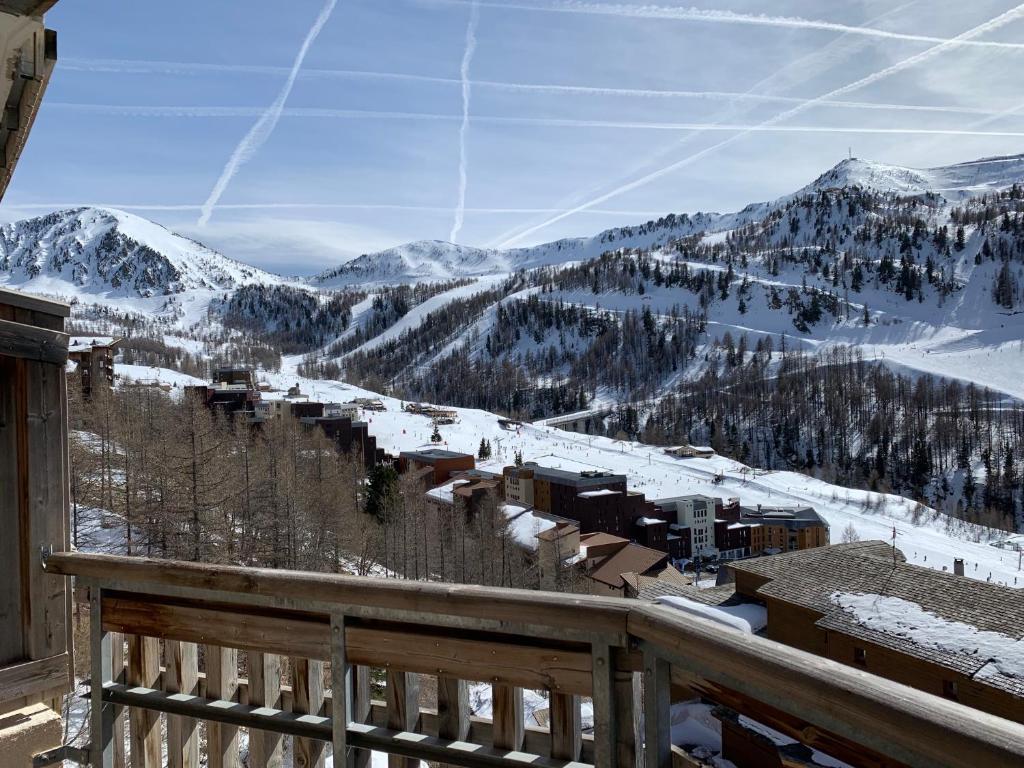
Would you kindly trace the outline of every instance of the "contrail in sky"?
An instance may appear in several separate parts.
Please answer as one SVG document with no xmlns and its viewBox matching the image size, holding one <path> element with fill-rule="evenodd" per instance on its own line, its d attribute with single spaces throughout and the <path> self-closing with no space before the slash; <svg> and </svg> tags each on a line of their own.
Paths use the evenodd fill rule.
<svg viewBox="0 0 1024 768">
<path fill-rule="evenodd" d="M 703 23 L 760 26 L 813 30 L 895 40 L 932 43 L 950 43 L 956 46 L 999 48 L 1014 50 L 1024 49 L 1024 44 L 994 41 L 949 39 L 933 36 L 896 32 L 870 27 L 854 26 L 833 22 L 803 18 L 740 13 L 731 11 L 649 5 L 636 6 L 587 2 L 568 0 L 550 5 L 535 5 L 518 2 L 504 2 L 500 0 L 481 0 L 481 5 L 492 8 L 551 13 L 583 14 L 645 19 L 686 21 Z M 440 3 L 463 5 L 470 0 L 435 0 Z"/>
<path fill-rule="evenodd" d="M 744 129 L 724 140 L 643 176 L 520 232 L 501 243 L 500 247 L 508 247 L 525 237 L 581 211 L 635 189 L 675 171 L 732 144 L 755 130 L 763 130 L 794 117 L 827 100 L 831 100 L 884 79 L 899 72 L 928 60 L 966 41 L 995 30 L 1024 17 L 1024 3 L 949 40 L 944 41 L 925 50 L 853 82 L 806 101 L 774 116 L 755 127 Z"/>
<path fill-rule="evenodd" d="M 474 115 L 473 120 L 478 123 L 532 125 L 546 127 L 589 128 L 635 130 L 720 132 L 821 133 L 896 134 L 1010 137 L 1024 137 L 1024 131 L 999 130 L 989 131 L 955 128 L 930 128 L 893 126 L 883 127 L 850 125 L 780 125 L 772 121 L 759 123 L 705 122 L 671 122 L 579 119 L 499 115 Z M 260 107 L 184 105 L 177 106 L 89 104 L 54 102 L 47 107 L 77 111 L 140 117 L 202 118 L 228 118 L 257 116 L 264 112 Z M 279 117 L 315 119 L 348 119 L 463 122 L 465 116 L 453 114 L 302 107 L 281 109 Z M 983 111 L 979 113 L 988 116 L 987 123 L 997 118 L 1010 116 L 1013 112 L 997 113 Z"/>
<path fill-rule="evenodd" d="M 272 133 L 280 117 L 308 51 L 328 20 L 336 5 L 337 0 L 326 0 L 323 8 L 303 42 L 284 85 L 274 102 L 270 105 L 236 147 L 203 206 L 197 225 L 203 226 L 208 222 L 217 203 L 239 168 L 253 156 Z"/>
<path fill-rule="evenodd" d="M 449 238 L 449 242 L 455 242 L 464 222 L 465 205 L 468 175 L 467 134 L 468 134 L 471 87 L 469 76 L 470 67 L 477 43 L 476 32 L 479 21 L 479 4 L 474 0 L 471 6 L 469 19 L 466 30 L 466 43 L 460 69 L 462 96 L 462 117 L 459 134 L 459 179 L 457 203 L 454 212 L 454 219 Z"/>
<path fill-rule="evenodd" d="M 527 83 L 469 79 L 470 87 L 517 92 L 604 97 L 629 97 L 655 99 L 690 99 L 716 101 L 793 104 L 803 103 L 805 98 L 750 92 L 651 89 L 545 83 Z M 257 65 L 123 60 L 61 59 L 61 66 L 80 71 L 159 74 L 203 74 L 217 72 L 275 76 L 289 72 L 289 68 Z M 459 86 L 464 82 L 460 79 L 403 73 L 360 70 L 328 70 L 303 68 L 299 78 L 372 79 L 404 81 Z M 850 109 L 933 112 L 948 114 L 970 114 L 989 116 L 1000 114 L 984 108 L 838 100 L 826 100 L 819 105 Z"/>
<path fill-rule="evenodd" d="M 217 205 L 218 211 L 246 210 L 388 210 L 445 214 L 451 214 L 451 206 L 439 206 L 375 203 L 337 203 L 268 202 L 264 203 L 231 203 Z M 8 204 L 0 205 L 0 210 L 22 211 L 53 210 L 89 207 L 111 209 L 189 212 L 202 210 L 202 205 L 198 203 L 118 203 L 77 201 L 73 202 L 47 202 Z M 554 208 L 467 207 L 465 212 L 494 215 L 556 214 L 562 209 Z M 642 217 L 659 217 L 664 215 L 664 210 L 653 211 L 592 208 L 586 212 L 591 214 Z"/>
<path fill-rule="evenodd" d="M 740 97 L 728 103 L 712 120 L 721 122 L 734 121 L 747 114 L 754 103 L 749 98 L 764 94 L 785 94 L 804 85 L 817 74 L 826 72 L 858 55 L 873 42 L 870 38 L 858 35 L 839 34 L 808 52 L 787 61 L 746 88 Z M 565 210 L 650 171 L 682 148 L 697 141 L 704 134 L 700 132 L 686 132 L 674 142 L 656 149 L 642 159 L 630 163 L 612 178 L 576 191 L 560 199 L 557 206 Z M 871 26 L 899 19 L 904 12 L 918 4 L 919 0 L 910 0 L 905 3 L 891 7 L 867 20 L 863 26 Z M 523 223 L 493 238 L 487 245 L 494 247 L 536 224 L 537 219 Z M 796 100 L 802 102 L 805 96 Z"/>
</svg>

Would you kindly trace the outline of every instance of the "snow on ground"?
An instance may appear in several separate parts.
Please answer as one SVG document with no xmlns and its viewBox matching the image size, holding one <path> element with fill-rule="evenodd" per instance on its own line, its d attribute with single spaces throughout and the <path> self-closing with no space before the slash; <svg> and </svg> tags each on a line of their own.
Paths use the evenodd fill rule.
<svg viewBox="0 0 1024 768">
<path fill-rule="evenodd" d="M 853 616 L 857 623 L 869 629 L 906 638 L 920 646 L 953 653 L 970 655 L 990 661 L 978 674 L 997 674 L 1024 680 L 1024 641 L 998 632 L 981 630 L 967 623 L 949 620 L 926 610 L 917 603 L 896 597 L 869 594 L 836 592 L 830 596 L 831 602 Z"/>
<path fill-rule="evenodd" d="M 895 531 L 897 544 L 910 563 L 941 570 L 951 570 L 955 557 L 964 558 L 969 577 L 1024 588 L 1024 573 L 1018 570 L 1018 553 L 989 545 L 1006 539 L 1007 533 L 965 523 L 898 496 L 840 487 L 795 472 L 775 471 L 756 474 L 739 462 L 718 455 L 708 459 L 682 459 L 669 456 L 660 447 L 602 437 L 584 435 L 528 424 L 508 429 L 501 427 L 498 415 L 475 409 L 456 408 L 459 424 L 439 426 L 443 441 L 438 447 L 430 441 L 433 425 L 429 419 L 403 411 L 405 402 L 341 382 L 300 378 L 295 370 L 302 357 L 286 357 L 279 373 L 260 372 L 260 378 L 281 391 L 297 382 L 312 401 L 347 402 L 359 397 L 380 399 L 387 409 L 383 412 L 363 411 L 363 417 L 380 447 L 391 453 L 435 447 L 476 454 L 481 438 L 491 441 L 495 456 L 478 467 L 498 472 L 520 451 L 524 459 L 549 467 L 576 470 L 599 470 L 627 474 L 630 489 L 644 493 L 650 500 L 697 494 L 721 497 L 739 497 L 744 505 L 811 505 L 830 523 L 833 541 L 850 524 L 862 540 L 876 539 L 891 541 Z M 149 374 L 169 382 L 181 381 L 177 372 L 146 368 Z"/>
<path fill-rule="evenodd" d="M 208 383 L 204 380 L 190 375 L 171 370 L 141 365 L 130 365 L 117 363 L 115 367 L 115 375 L 120 383 L 134 383 L 149 384 L 158 383 L 165 384 L 178 389 L 193 385 L 200 385 Z"/>
</svg>

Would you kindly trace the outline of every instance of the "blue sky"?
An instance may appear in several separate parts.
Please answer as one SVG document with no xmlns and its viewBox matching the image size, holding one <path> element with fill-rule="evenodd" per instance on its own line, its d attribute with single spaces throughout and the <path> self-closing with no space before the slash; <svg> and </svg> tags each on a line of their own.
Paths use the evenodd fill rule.
<svg viewBox="0 0 1024 768">
<path fill-rule="evenodd" d="M 81 203 L 119 206 L 205 242 L 232 257 L 287 273 L 309 273 L 362 253 L 417 239 L 448 239 L 479 246 L 527 245 L 641 221 L 672 211 L 729 210 L 794 191 L 853 151 L 856 156 L 911 166 L 929 166 L 1024 151 L 1024 12 L 1005 0 L 864 0 L 849 2 L 718 0 L 699 3 L 560 0 L 189 0 L 61 0 L 46 19 L 59 33 L 60 62 L 0 215 L 9 220 Z"/>
</svg>

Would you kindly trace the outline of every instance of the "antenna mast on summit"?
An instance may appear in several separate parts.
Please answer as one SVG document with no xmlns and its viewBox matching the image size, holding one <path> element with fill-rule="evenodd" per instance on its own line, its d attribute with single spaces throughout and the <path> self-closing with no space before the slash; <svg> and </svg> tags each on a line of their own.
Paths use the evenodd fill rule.
<svg viewBox="0 0 1024 768">
<path fill-rule="evenodd" d="M 850 160 L 852 160 L 852 147 L 851 145 L 848 149 L 848 155 Z"/>
</svg>

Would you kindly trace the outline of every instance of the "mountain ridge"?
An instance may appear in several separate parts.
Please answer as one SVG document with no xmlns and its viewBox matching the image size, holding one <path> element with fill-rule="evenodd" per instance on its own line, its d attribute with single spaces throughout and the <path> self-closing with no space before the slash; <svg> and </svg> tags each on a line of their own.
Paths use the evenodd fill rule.
<svg viewBox="0 0 1024 768">
<path fill-rule="evenodd" d="M 507 249 L 480 248 L 433 240 L 416 241 L 361 256 L 324 271 L 310 278 L 311 284 L 327 287 L 344 287 L 358 282 L 385 283 L 476 276 L 526 269 L 594 258 L 613 248 L 647 248 L 665 244 L 671 240 L 692 235 L 725 232 L 764 216 L 798 198 L 832 189 L 856 187 L 881 194 L 891 194 L 901 197 L 934 194 L 951 204 L 990 191 L 996 191 L 1024 181 L 1024 154 L 986 158 L 924 169 L 919 169 L 857 158 L 845 159 L 797 191 L 772 200 L 752 203 L 733 213 L 702 212 L 671 214 L 640 224 L 610 228 L 590 237 L 566 238 L 538 245 Z M 490 270 L 479 270 L 481 262 L 492 265 Z M 432 253 L 436 258 L 424 259 Z"/>
</svg>

